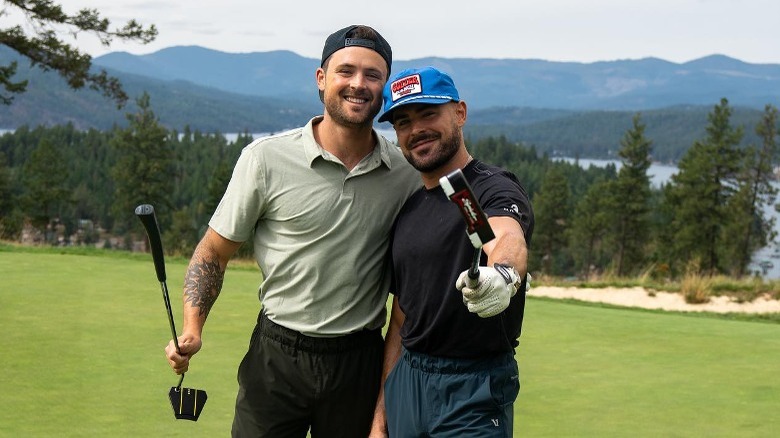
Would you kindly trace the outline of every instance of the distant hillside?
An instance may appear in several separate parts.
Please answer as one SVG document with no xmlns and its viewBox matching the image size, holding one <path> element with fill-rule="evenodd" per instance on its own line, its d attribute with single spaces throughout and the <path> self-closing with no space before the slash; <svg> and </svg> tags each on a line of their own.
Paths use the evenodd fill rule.
<svg viewBox="0 0 780 438">
<path fill-rule="evenodd" d="M 322 105 L 315 96 L 314 101 L 304 102 L 274 98 L 236 94 L 179 80 L 162 80 L 109 70 L 109 74 L 119 77 L 131 100 L 125 108 L 118 110 L 115 104 L 94 91 L 87 89 L 76 91 L 70 89 L 56 73 L 30 68 L 28 63 L 10 54 L 8 49 L 0 45 L 0 65 L 10 59 L 19 60 L 17 77 L 29 80 L 28 91 L 18 96 L 10 106 L 0 105 L 0 129 L 10 129 L 23 125 L 35 126 L 71 123 L 79 129 L 91 128 L 108 129 L 115 125 L 126 125 L 125 114 L 135 112 L 136 108 L 134 100 L 145 91 L 150 95 L 152 109 L 166 128 L 182 130 L 187 125 L 205 132 L 273 132 L 298 126 L 322 111 Z"/>
<path fill-rule="evenodd" d="M 164 49 L 147 55 L 134 55 L 124 52 L 110 53 L 93 59 L 94 65 L 152 78 L 166 80 L 181 80 L 238 94 L 272 97 L 318 103 L 314 73 L 319 64 L 318 60 L 305 58 L 288 51 L 275 51 L 261 53 L 227 53 L 195 46 L 181 46 Z"/>
<path fill-rule="evenodd" d="M 511 140 L 537 146 L 537 150 L 553 155 L 589 158 L 616 158 L 621 139 L 632 125 L 632 118 L 638 111 L 572 111 L 556 113 L 539 111 L 531 109 L 505 108 L 477 111 L 470 115 L 465 130 L 466 135 L 473 139 L 502 135 Z M 645 135 L 652 143 L 654 160 L 664 162 L 677 162 L 695 141 L 705 138 L 709 112 L 713 111 L 713 106 L 680 106 L 654 110 L 640 111 L 642 123 L 646 124 Z M 761 144 L 754 131 L 763 116 L 763 111 L 742 107 L 734 107 L 730 125 L 743 128 L 744 135 L 742 144 Z"/>
<path fill-rule="evenodd" d="M 703 137 L 708 114 L 721 97 L 727 97 L 734 110 L 733 125 L 745 127 L 745 143 L 758 143 L 753 131 L 766 102 L 778 106 L 780 65 L 750 65 L 726 57 L 712 56 L 680 65 L 658 60 L 626 61 L 586 64 L 512 60 L 447 60 L 439 58 L 396 62 L 395 69 L 427 63 L 452 71 L 470 109 L 466 133 L 472 139 L 499 135 L 536 146 L 540 152 L 604 159 L 613 156 L 635 112 L 641 112 L 647 135 L 653 142 L 655 159 L 676 162 L 693 142 Z M 119 76 L 132 100 L 145 91 L 150 94 L 152 109 L 166 128 L 180 130 L 187 126 L 203 132 L 276 132 L 305 123 L 309 118 L 323 111 L 317 96 L 313 73 L 319 62 L 287 52 L 234 55 L 193 47 L 167 49 L 145 57 L 117 53 L 98 58 L 113 75 Z M 70 123 L 79 128 L 110 129 L 113 125 L 126 126 L 125 113 L 137 111 L 133 102 L 119 111 L 112 102 L 91 90 L 72 91 L 58 75 L 33 69 L 0 44 L 0 66 L 12 59 L 20 60 L 18 78 L 30 79 L 27 92 L 17 97 L 11 106 L 0 105 L 0 129 Z M 672 68 L 692 86 L 683 88 L 684 81 L 654 81 L 648 79 L 661 77 Z M 723 88 L 716 87 L 717 81 L 697 80 L 693 77 L 721 78 Z M 612 94 L 591 84 L 612 84 Z M 511 68 L 524 70 L 509 81 Z M 660 104 L 690 99 L 684 104 Z M 603 109 L 615 105 L 621 109 Z M 507 103 L 487 105 L 499 101 Z"/>
<path fill-rule="evenodd" d="M 724 96 L 733 104 L 761 109 L 766 104 L 780 105 L 780 64 L 750 64 L 725 56 L 715 55 L 680 64 L 654 58 L 588 63 L 516 59 L 427 58 L 394 61 L 393 71 L 417 66 L 434 65 L 452 74 L 463 98 L 475 109 L 503 106 L 581 110 L 645 110 L 681 105 L 714 105 Z M 310 101 L 314 85 L 314 72 L 320 61 L 316 59 L 305 58 L 288 51 L 257 52 L 233 54 L 192 46 L 167 48 L 148 55 L 133 55 L 122 52 L 108 54 L 94 59 L 96 65 L 165 80 L 179 79 L 236 93 Z"/>
</svg>

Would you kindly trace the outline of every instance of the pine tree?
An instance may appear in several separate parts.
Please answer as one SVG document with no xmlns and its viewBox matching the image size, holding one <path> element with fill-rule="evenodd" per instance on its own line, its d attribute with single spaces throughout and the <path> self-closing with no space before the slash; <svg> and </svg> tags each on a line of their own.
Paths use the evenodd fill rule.
<svg viewBox="0 0 780 438">
<path fill-rule="evenodd" d="M 75 35 L 82 33 L 88 33 L 97 37 L 104 46 L 108 47 L 115 38 L 127 41 L 135 40 L 145 44 L 156 39 L 157 31 L 154 25 L 146 29 L 134 20 L 128 21 L 123 27 L 112 29 L 110 21 L 105 18 L 101 18 L 97 10 L 85 8 L 73 14 L 66 13 L 61 6 L 50 0 L 3 0 L 4 4 L 13 8 L 25 16 L 29 25 L 25 26 L 18 25 L 6 28 L 0 28 L 0 44 L 8 47 L 30 60 L 31 64 L 45 71 L 53 70 L 60 74 L 72 89 L 79 89 L 87 85 L 92 89 L 101 91 L 104 95 L 116 101 L 118 106 L 123 106 L 127 98 L 118 79 L 109 76 L 104 69 L 98 73 L 91 71 L 91 56 L 81 52 L 58 37 L 58 33 L 65 32 Z M 0 103 L 11 104 L 14 94 L 24 93 L 28 81 L 14 79 L 17 67 L 17 62 L 0 66 L 0 83 L 7 94 L 0 94 Z M 0 8 L 0 17 L 4 15 L 4 8 Z"/>
<path fill-rule="evenodd" d="M 611 220 L 610 228 L 610 239 L 613 250 L 613 266 L 618 277 L 633 273 L 645 259 L 645 248 L 650 232 L 649 216 L 651 195 L 650 180 L 647 172 L 651 164 L 651 143 L 644 135 L 645 125 L 641 123 L 640 114 L 633 116 L 631 129 L 627 131 L 621 142 L 621 148 L 618 153 L 621 158 L 622 165 L 618 173 L 617 180 L 605 194 L 608 198 L 607 203 Z"/>
<path fill-rule="evenodd" d="M 0 151 L 0 218 L 2 218 L 9 214 L 13 206 L 13 195 L 11 183 L 11 170 L 8 166 L 6 155 Z"/>
<path fill-rule="evenodd" d="M 761 147 L 749 146 L 745 151 L 745 164 L 738 178 L 739 190 L 733 198 L 729 210 L 733 213 L 734 219 L 728 233 L 733 238 L 726 241 L 734 248 L 727 253 L 732 255 L 733 273 L 740 278 L 745 274 L 753 253 L 764 246 L 774 238 L 774 218 L 768 217 L 763 209 L 774 202 L 778 191 L 772 184 L 774 176 L 773 163 L 777 160 L 780 150 L 777 143 L 778 131 L 777 123 L 778 119 L 777 108 L 767 104 L 762 120 L 757 125 L 755 130 L 762 142 Z"/>
<path fill-rule="evenodd" d="M 166 222 L 165 213 L 171 210 L 170 198 L 174 182 L 173 167 L 173 153 L 167 137 L 169 133 L 160 123 L 151 108 L 149 95 L 145 93 L 137 100 L 138 112 L 126 115 L 129 122 L 128 129 L 117 130 L 111 142 L 117 153 L 117 159 L 112 169 L 112 175 L 115 181 L 115 193 L 112 211 L 115 219 L 114 229 L 118 232 L 124 232 L 131 229 L 140 230 L 140 224 L 133 214 L 135 207 L 140 204 L 147 203 L 154 205 L 160 222 Z"/>
<path fill-rule="evenodd" d="M 17 218 L 16 209 L 16 202 L 13 185 L 13 171 L 8 165 L 8 161 L 4 153 L 0 150 L 0 239 L 10 239 L 15 237 L 21 229 L 21 225 Z"/>
<path fill-rule="evenodd" d="M 735 128 L 730 125 L 731 108 L 724 97 L 708 116 L 709 121 L 704 139 L 695 142 L 679 163 L 679 172 L 672 177 L 672 188 L 667 191 L 668 197 L 674 216 L 671 226 L 673 230 L 675 259 L 679 262 L 698 262 L 701 272 L 711 275 L 724 271 L 720 259 L 725 237 L 723 227 L 731 220 L 732 215 L 727 206 L 735 191 L 735 181 L 741 164 L 742 152 L 737 147 L 741 141 L 743 133 L 741 127 Z"/>
<path fill-rule="evenodd" d="M 45 233 L 48 226 L 52 225 L 52 219 L 57 218 L 63 205 L 68 202 L 70 193 L 65 184 L 68 177 L 68 169 L 58 148 L 45 138 L 38 145 L 31 154 L 30 158 L 23 167 L 22 179 L 24 183 L 25 191 L 22 197 L 23 210 L 30 219 L 33 226 Z"/>
<path fill-rule="evenodd" d="M 577 204 L 571 226 L 569 246 L 577 268 L 583 278 L 587 278 L 594 270 L 601 270 L 604 266 L 604 237 L 607 233 L 610 222 L 609 215 L 606 207 L 604 194 L 610 191 L 614 181 L 600 181 L 590 185 L 586 193 Z"/>
<path fill-rule="evenodd" d="M 561 166 L 551 165 L 542 181 L 540 190 L 533 199 L 536 220 L 535 224 L 534 247 L 533 253 L 541 257 L 541 267 L 544 273 L 550 275 L 555 275 L 559 273 L 555 258 L 562 257 L 566 247 L 566 235 L 569 224 L 570 215 L 569 210 L 571 192 L 568 183 L 567 179 Z M 556 261 L 560 264 L 561 260 Z"/>
</svg>

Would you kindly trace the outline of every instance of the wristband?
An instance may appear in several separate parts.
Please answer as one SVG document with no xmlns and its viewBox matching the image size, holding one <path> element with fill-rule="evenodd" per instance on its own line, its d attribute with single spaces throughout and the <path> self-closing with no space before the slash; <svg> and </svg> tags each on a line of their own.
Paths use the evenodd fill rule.
<svg viewBox="0 0 780 438">
<path fill-rule="evenodd" d="M 521 278 L 519 274 L 515 268 L 511 265 L 505 264 L 494 263 L 493 268 L 502 276 L 506 283 L 512 285 L 514 288 L 515 292 L 519 290 L 522 282 Z"/>
</svg>

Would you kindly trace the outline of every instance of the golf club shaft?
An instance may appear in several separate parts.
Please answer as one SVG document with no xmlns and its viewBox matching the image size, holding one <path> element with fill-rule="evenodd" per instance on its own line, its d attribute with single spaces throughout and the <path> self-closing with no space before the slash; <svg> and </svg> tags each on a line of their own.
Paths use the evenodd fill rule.
<svg viewBox="0 0 780 438">
<path fill-rule="evenodd" d="M 166 282 L 162 280 L 161 287 L 163 296 L 166 308 L 173 341 L 176 350 L 179 355 L 182 355 L 179 345 L 177 337 L 177 333 L 175 327 L 169 295 Z M 180 379 L 177 385 L 177 388 L 180 389 L 182 385 L 184 378 L 185 373 L 180 374 Z"/>
<path fill-rule="evenodd" d="M 181 354 L 178 342 L 172 310 L 167 285 L 164 280 L 161 285 L 162 292 L 166 308 L 167 314 L 173 340 L 177 353 Z"/>
</svg>

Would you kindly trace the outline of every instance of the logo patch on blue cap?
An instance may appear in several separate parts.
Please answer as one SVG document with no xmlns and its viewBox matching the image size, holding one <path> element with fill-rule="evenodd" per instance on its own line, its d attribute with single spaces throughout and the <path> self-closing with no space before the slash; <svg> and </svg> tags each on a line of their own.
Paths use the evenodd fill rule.
<svg viewBox="0 0 780 438">
<path fill-rule="evenodd" d="M 401 78 L 395 81 L 390 85 L 392 102 L 395 102 L 400 99 L 407 96 L 422 93 L 422 88 L 420 76 L 419 74 L 415 74 Z"/>
</svg>

